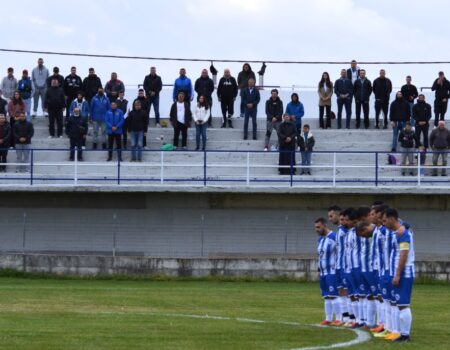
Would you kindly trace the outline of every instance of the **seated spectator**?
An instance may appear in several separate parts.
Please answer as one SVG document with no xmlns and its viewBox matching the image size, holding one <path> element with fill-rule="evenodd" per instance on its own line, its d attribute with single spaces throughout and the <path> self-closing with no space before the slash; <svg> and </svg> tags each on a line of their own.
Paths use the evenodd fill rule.
<svg viewBox="0 0 450 350">
<path fill-rule="evenodd" d="M 430 135 L 430 145 L 433 151 L 432 163 L 435 168 L 433 169 L 432 176 L 438 176 L 438 169 L 437 169 L 439 158 L 440 156 L 442 159 L 442 168 L 441 175 L 446 177 L 447 173 L 446 171 L 448 153 L 450 146 L 450 132 L 445 126 L 445 121 L 442 120 L 438 122 L 438 127 L 433 130 Z"/>
<path fill-rule="evenodd" d="M 417 103 L 412 107 L 413 114 L 413 118 L 415 121 L 415 130 L 417 142 L 421 142 L 420 141 L 421 134 L 423 134 L 423 145 L 426 150 L 429 146 L 429 140 L 428 136 L 429 128 L 429 122 L 432 116 L 432 112 L 431 107 L 428 103 L 425 102 L 425 96 L 422 94 L 420 94 Z"/>
<path fill-rule="evenodd" d="M 296 173 L 295 164 L 296 166 L 295 155 L 295 144 L 296 146 L 295 138 L 297 133 L 295 124 L 291 120 L 290 114 L 285 113 L 282 118 L 283 120 L 277 129 L 278 136 L 279 150 L 279 175 L 291 175 L 291 169 L 292 171 L 292 175 Z"/>
<path fill-rule="evenodd" d="M 182 149 L 185 150 L 187 149 L 187 132 L 192 120 L 192 114 L 190 108 L 190 103 L 185 100 L 185 95 L 182 91 L 177 94 L 177 101 L 172 104 L 170 112 L 170 122 L 174 129 L 174 139 L 173 143 L 175 147 L 178 147 L 179 142 L 179 138 L 180 132 L 182 135 Z"/>
<path fill-rule="evenodd" d="M 1 113 L 3 114 L 0 114 L 0 165 L 0 172 L 4 172 L 6 171 L 6 167 L 8 151 L 10 141 L 11 137 L 11 128 L 9 123 L 7 122 L 5 114 Z"/>
<path fill-rule="evenodd" d="M 296 125 L 297 135 L 297 142 L 299 148 L 300 146 L 300 138 L 302 122 L 302 118 L 304 115 L 304 108 L 303 104 L 299 101 L 299 97 L 297 93 L 293 93 L 291 96 L 291 102 L 288 103 L 286 107 L 286 111 L 285 112 L 290 115 L 293 120 L 294 124 Z"/>
<path fill-rule="evenodd" d="M 405 176 L 406 174 L 406 160 L 408 160 L 408 164 L 411 168 L 414 164 L 413 160 L 414 154 L 414 149 L 418 147 L 418 142 L 414 130 L 413 130 L 410 122 L 406 122 L 405 127 L 399 134 L 398 141 L 401 147 L 400 151 L 402 152 L 401 157 L 402 175 Z M 414 175 L 412 168 L 409 173 L 410 175 Z"/>
<path fill-rule="evenodd" d="M 135 100 L 133 104 L 133 110 L 129 112 L 128 116 L 125 120 L 126 129 L 129 131 L 131 144 L 132 155 L 131 162 L 137 161 L 141 162 L 142 158 L 143 138 L 145 133 L 147 132 L 149 119 L 146 111 L 142 110 L 141 103 L 139 100 Z"/>
<path fill-rule="evenodd" d="M 82 115 L 79 107 L 75 107 L 71 112 L 71 114 L 66 123 L 66 133 L 70 140 L 70 161 L 74 161 L 75 152 L 75 148 L 77 148 L 77 157 L 78 161 L 82 161 L 82 148 L 87 134 L 88 128 L 88 117 Z"/>
<path fill-rule="evenodd" d="M 93 124 L 93 149 L 96 150 L 98 142 L 102 142 L 102 148 L 106 150 L 106 143 L 105 139 L 106 129 L 105 119 L 107 112 L 111 109 L 111 105 L 109 99 L 105 96 L 103 88 L 99 86 L 97 95 L 94 96 L 91 102 L 90 115 L 90 120 Z"/>
<path fill-rule="evenodd" d="M 248 86 L 242 91 L 241 95 L 242 101 L 244 105 L 244 140 L 247 140 L 248 136 L 248 129 L 249 119 L 252 118 L 253 136 L 253 140 L 257 140 L 257 106 L 260 101 L 260 94 L 258 90 L 255 86 L 255 81 L 252 77 L 248 81 Z"/>
<path fill-rule="evenodd" d="M 200 147 L 200 136 L 202 139 L 202 151 L 204 151 L 206 146 L 206 139 L 207 141 L 206 133 L 208 126 L 208 120 L 210 117 L 210 105 L 204 95 L 200 95 L 194 111 L 193 116 L 194 121 L 196 129 L 196 151 L 198 151 Z"/>
<path fill-rule="evenodd" d="M 107 161 L 111 161 L 112 157 L 114 144 L 115 144 L 118 156 L 118 159 L 121 163 L 122 160 L 121 153 L 122 146 L 121 142 L 123 130 L 122 129 L 124 123 L 124 119 L 123 112 L 117 108 L 117 104 L 114 100 L 111 104 L 111 109 L 106 114 L 105 119 L 106 129 L 108 137 L 108 156 Z"/>
<path fill-rule="evenodd" d="M 32 123 L 27 121 L 25 117 L 25 113 L 23 112 L 16 117 L 17 121 L 14 125 L 13 134 L 15 142 L 16 153 L 17 157 L 17 163 L 21 163 L 25 164 L 29 162 L 30 146 L 32 138 L 34 134 L 34 128 Z M 28 166 L 18 166 L 16 172 L 25 172 Z"/>
<path fill-rule="evenodd" d="M 274 88 L 271 92 L 271 96 L 266 102 L 267 132 L 266 130 L 265 144 L 264 151 L 268 151 L 270 146 L 270 138 L 273 130 L 277 130 L 278 127 L 282 121 L 283 110 L 283 103 L 280 99 L 278 95 L 278 90 Z"/>
<path fill-rule="evenodd" d="M 303 127 L 303 131 L 300 136 L 299 140 L 300 150 L 301 150 L 302 166 L 301 175 L 305 174 L 307 175 L 311 175 L 311 171 L 309 167 L 311 164 L 311 158 L 315 141 L 313 134 L 311 133 L 309 125 L 305 124 Z"/>
</svg>

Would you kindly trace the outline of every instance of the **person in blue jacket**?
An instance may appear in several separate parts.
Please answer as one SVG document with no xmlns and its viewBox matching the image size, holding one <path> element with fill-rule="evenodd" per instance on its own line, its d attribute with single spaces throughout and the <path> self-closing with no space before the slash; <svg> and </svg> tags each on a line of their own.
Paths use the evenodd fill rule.
<svg viewBox="0 0 450 350">
<path fill-rule="evenodd" d="M 244 140 L 247 140 L 248 134 L 248 129 L 249 119 L 252 118 L 253 136 L 253 140 L 257 140 L 257 106 L 260 101 L 260 95 L 259 91 L 255 86 L 255 81 L 252 77 L 248 81 L 248 87 L 244 88 L 241 95 L 242 101 L 244 105 Z"/>
<path fill-rule="evenodd" d="M 112 150 L 115 143 L 119 161 L 122 161 L 121 152 L 122 144 L 121 139 L 123 132 L 122 128 L 125 120 L 124 115 L 121 109 L 117 108 L 117 104 L 115 100 L 111 104 L 111 109 L 106 113 L 105 120 L 106 128 L 108 136 L 108 156 L 107 161 L 112 161 Z"/>
<path fill-rule="evenodd" d="M 99 140 L 102 142 L 102 148 L 106 150 L 106 142 L 105 138 L 106 130 L 105 120 L 106 114 L 111 108 L 111 104 L 109 100 L 104 93 L 103 87 L 99 87 L 97 95 L 94 96 L 91 101 L 90 112 L 90 120 L 93 124 L 93 149 L 97 149 L 97 144 Z M 100 137 L 98 136 L 100 132 Z"/>
<path fill-rule="evenodd" d="M 177 97 L 180 92 L 183 92 L 185 95 L 185 102 L 189 102 L 193 100 L 193 88 L 191 80 L 186 76 L 186 72 L 185 68 L 181 68 L 179 74 L 180 72 L 180 77 L 176 79 L 174 83 L 173 94 L 173 101 L 175 102 L 177 101 Z"/>
<path fill-rule="evenodd" d="M 26 111 L 26 120 L 30 122 L 32 118 L 31 117 L 31 98 L 34 94 L 34 85 L 31 79 L 28 74 L 28 70 L 24 69 L 23 72 L 22 78 L 18 83 L 18 90 L 23 101 L 25 105 Z"/>
<path fill-rule="evenodd" d="M 299 97 L 297 93 L 293 93 L 291 96 L 291 102 L 288 103 L 286 107 L 286 114 L 289 114 L 293 120 L 294 123 L 296 127 L 297 133 L 297 144 L 299 148 L 300 146 L 300 135 L 302 131 L 302 118 L 304 115 L 304 108 L 303 103 L 299 101 Z"/>
</svg>

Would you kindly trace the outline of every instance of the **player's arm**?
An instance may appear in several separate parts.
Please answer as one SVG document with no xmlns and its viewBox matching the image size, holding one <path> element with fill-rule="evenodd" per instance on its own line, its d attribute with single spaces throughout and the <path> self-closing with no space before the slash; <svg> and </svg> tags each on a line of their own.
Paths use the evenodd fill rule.
<svg viewBox="0 0 450 350">
<path fill-rule="evenodd" d="M 399 284 L 400 277 L 402 272 L 403 272 L 407 259 L 409 251 L 409 247 L 408 249 L 402 249 L 400 252 L 399 262 L 393 281 L 393 285 L 396 286 Z"/>
</svg>

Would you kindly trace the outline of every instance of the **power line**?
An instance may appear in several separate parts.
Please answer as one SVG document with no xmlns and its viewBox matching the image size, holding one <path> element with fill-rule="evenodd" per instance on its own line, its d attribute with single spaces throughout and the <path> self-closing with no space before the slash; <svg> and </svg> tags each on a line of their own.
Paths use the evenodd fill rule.
<svg viewBox="0 0 450 350">
<path fill-rule="evenodd" d="M 234 63 L 259 63 L 282 64 L 306 64 L 310 65 L 323 64 L 329 64 L 333 65 L 342 64 L 348 64 L 350 61 L 295 61 L 285 60 L 287 61 L 279 60 L 249 60 L 229 59 L 191 58 L 157 57 L 137 56 L 115 55 L 81 53 L 58 52 L 50 51 L 23 50 L 19 49 L 8 49 L 0 48 L 0 52 L 21 53 L 29 54 L 50 55 L 70 56 L 81 57 L 106 58 L 121 59 L 146 60 L 163 61 L 177 61 L 200 62 L 211 62 Z M 450 64 L 450 61 L 360 61 L 357 63 L 368 65 L 413 65 L 446 64 Z"/>
</svg>

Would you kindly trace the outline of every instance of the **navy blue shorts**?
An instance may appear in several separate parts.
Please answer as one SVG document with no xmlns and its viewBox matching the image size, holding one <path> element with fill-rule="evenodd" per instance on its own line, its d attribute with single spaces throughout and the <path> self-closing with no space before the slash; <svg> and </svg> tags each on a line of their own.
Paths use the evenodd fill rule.
<svg viewBox="0 0 450 350">
<path fill-rule="evenodd" d="M 382 275 L 380 279 L 381 288 L 382 294 L 382 298 L 386 301 L 394 301 L 395 297 L 394 296 L 394 300 L 392 300 L 393 296 L 393 294 L 392 277 L 388 275 Z"/>
<path fill-rule="evenodd" d="M 343 281 L 344 285 L 344 288 L 347 289 L 349 297 L 350 296 L 357 295 L 358 293 L 358 288 L 356 283 L 354 279 L 354 277 L 352 273 L 344 273 Z"/>
<path fill-rule="evenodd" d="M 344 277 L 344 273 L 343 269 L 336 269 L 336 284 L 338 289 L 342 289 L 345 288 L 343 279 Z"/>
<path fill-rule="evenodd" d="M 396 302 L 398 306 L 409 306 L 411 298 L 413 282 L 414 282 L 414 278 L 407 278 L 401 277 L 399 281 L 399 285 L 393 288 Z"/>
<path fill-rule="evenodd" d="M 336 275 L 334 274 L 328 274 L 330 275 L 320 276 L 320 286 L 322 297 L 337 297 L 338 295 L 338 291 L 336 281 Z"/>
<path fill-rule="evenodd" d="M 362 272 L 361 277 L 362 275 L 362 281 L 360 285 L 364 287 L 364 291 L 360 289 L 360 295 L 362 296 L 366 296 L 368 295 L 373 296 L 377 296 L 378 294 L 378 281 L 377 275 L 373 272 Z"/>
</svg>

